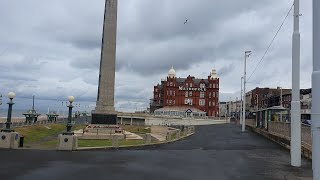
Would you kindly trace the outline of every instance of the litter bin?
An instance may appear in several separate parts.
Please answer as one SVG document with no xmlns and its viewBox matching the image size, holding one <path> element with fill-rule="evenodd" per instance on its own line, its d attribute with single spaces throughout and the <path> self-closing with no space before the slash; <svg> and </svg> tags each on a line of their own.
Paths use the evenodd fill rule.
<svg viewBox="0 0 320 180">
<path fill-rule="evenodd" d="M 19 147 L 23 147 L 24 140 L 24 136 L 20 136 Z"/>
</svg>

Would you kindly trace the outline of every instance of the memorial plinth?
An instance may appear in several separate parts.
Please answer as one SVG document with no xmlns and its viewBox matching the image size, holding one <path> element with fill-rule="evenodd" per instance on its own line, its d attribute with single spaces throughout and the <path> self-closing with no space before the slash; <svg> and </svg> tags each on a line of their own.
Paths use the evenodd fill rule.
<svg viewBox="0 0 320 180">
<path fill-rule="evenodd" d="M 92 115 L 92 119 L 91 124 L 104 124 L 113 125 L 117 124 L 117 114 L 111 114 L 103 113 L 99 113 L 93 112 Z"/>
</svg>

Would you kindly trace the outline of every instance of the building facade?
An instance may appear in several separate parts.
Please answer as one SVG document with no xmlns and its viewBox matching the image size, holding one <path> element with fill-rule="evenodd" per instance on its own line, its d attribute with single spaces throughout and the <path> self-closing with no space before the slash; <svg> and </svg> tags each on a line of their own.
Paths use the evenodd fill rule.
<svg viewBox="0 0 320 180">
<path fill-rule="evenodd" d="M 274 88 L 262 88 L 256 87 L 256 88 L 247 93 L 247 96 L 249 93 L 251 97 L 250 104 L 248 104 L 250 113 L 251 112 L 253 112 L 259 109 L 262 109 L 274 106 L 279 106 L 280 104 L 280 96 L 281 92 L 283 96 L 285 94 L 291 93 L 291 89 L 281 89 L 280 87 Z M 247 111 L 249 110 L 247 109 L 246 109 Z"/>
<path fill-rule="evenodd" d="M 229 114 L 226 113 L 228 112 L 227 109 L 227 102 L 219 102 L 219 113 L 220 117 L 225 117 Z"/>
<path fill-rule="evenodd" d="M 206 113 L 207 116 L 211 116 L 216 117 L 219 115 L 219 78 L 217 77 L 216 70 L 213 69 L 209 76 L 205 79 L 198 79 L 190 75 L 185 78 L 177 78 L 175 70 L 171 68 L 166 79 L 161 81 L 161 84 L 154 86 L 153 99 L 151 99 L 150 106 L 151 114 L 157 109 L 162 108 L 168 106 L 188 106 L 196 108 Z"/>
</svg>

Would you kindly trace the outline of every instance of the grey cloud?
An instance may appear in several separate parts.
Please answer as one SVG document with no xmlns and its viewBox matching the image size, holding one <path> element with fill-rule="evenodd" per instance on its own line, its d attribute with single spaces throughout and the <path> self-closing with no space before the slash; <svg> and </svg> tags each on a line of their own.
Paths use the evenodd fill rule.
<svg viewBox="0 0 320 180">
<path fill-rule="evenodd" d="M 221 1 L 203 0 L 197 1 L 173 0 L 119 0 L 117 57 L 116 74 L 117 81 L 116 94 L 117 107 L 122 106 L 129 109 L 134 106 L 148 106 L 148 98 L 152 93 L 152 86 L 165 76 L 170 66 L 174 66 L 179 75 L 184 74 L 208 76 L 211 68 L 216 65 L 221 84 L 221 100 L 228 99 L 224 92 L 237 92 L 240 88 L 240 77 L 243 72 L 243 52 L 248 49 L 255 52 L 248 63 L 248 75 L 255 66 L 259 60 L 292 2 L 291 0 L 264 0 L 260 1 L 252 0 L 227 0 Z M 27 98 L 33 93 L 37 93 L 39 97 L 51 104 L 56 99 L 63 99 L 69 94 L 75 94 L 79 100 L 94 103 L 97 89 L 103 19 L 104 0 L 89 1 L 63 0 L 48 1 L 36 0 L 31 0 L 22 2 L 10 1 L 0 1 L 0 20 L 2 24 L 0 31 L 0 50 L 9 48 L 4 54 L 0 55 L 1 69 L 0 76 L 3 81 L 2 93 L 11 90 L 16 90 L 19 95 Z M 254 87 L 258 84 L 271 85 L 275 81 L 282 82 L 281 86 L 288 86 L 290 82 L 289 74 L 290 68 L 292 24 L 292 18 L 289 18 L 265 60 L 252 78 L 250 87 Z M 302 41 L 302 68 L 304 81 L 310 82 L 308 75 L 311 70 L 310 56 L 311 26 L 310 1 L 301 5 L 303 16 L 301 20 Z M 198 68 L 199 64 L 207 64 L 206 70 Z M 188 24 L 184 25 L 185 19 L 190 19 Z M 11 81 L 21 79 L 17 84 Z"/>
<path fill-rule="evenodd" d="M 223 76 L 227 75 L 234 70 L 235 66 L 234 64 L 230 64 L 226 66 L 223 66 L 223 67 L 219 69 L 219 76 Z"/>
</svg>

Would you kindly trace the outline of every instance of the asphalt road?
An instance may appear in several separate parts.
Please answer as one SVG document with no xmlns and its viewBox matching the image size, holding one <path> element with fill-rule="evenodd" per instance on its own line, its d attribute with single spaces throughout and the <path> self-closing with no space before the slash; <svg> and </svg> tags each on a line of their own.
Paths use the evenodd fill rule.
<svg viewBox="0 0 320 180">
<path fill-rule="evenodd" d="M 0 162 L 0 179 L 33 179 L 31 180 L 42 179 L 48 180 L 55 179 L 69 179 L 86 180 L 101 179 L 116 180 L 120 179 L 137 180 L 145 179 L 152 180 L 181 180 L 221 180 L 228 179 L 232 180 L 237 179 L 294 179 L 297 177 L 310 177 L 312 173 L 311 170 L 311 161 L 303 159 L 303 168 L 294 168 L 290 166 L 290 155 L 289 151 L 274 143 L 252 132 L 240 133 L 240 127 L 230 124 L 220 125 L 200 126 L 196 128 L 196 134 L 191 137 L 172 144 L 163 145 L 159 147 L 142 150 L 95 151 L 75 152 L 42 151 L 30 150 L 0 150 L 1 155 Z"/>
</svg>

